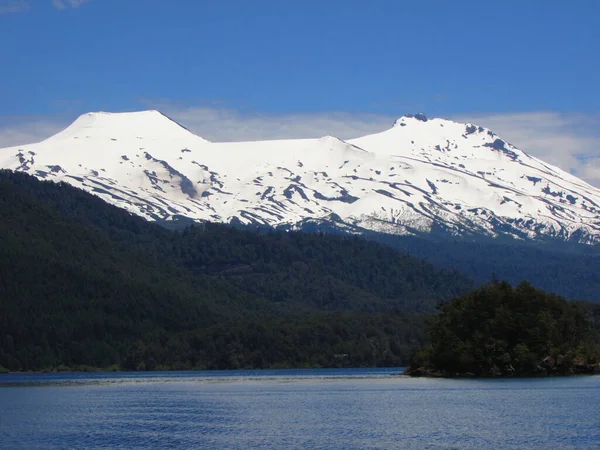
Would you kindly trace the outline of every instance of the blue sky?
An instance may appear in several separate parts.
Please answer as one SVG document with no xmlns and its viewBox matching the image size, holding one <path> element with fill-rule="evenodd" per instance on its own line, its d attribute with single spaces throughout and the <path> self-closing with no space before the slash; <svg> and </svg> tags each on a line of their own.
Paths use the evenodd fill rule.
<svg viewBox="0 0 600 450">
<path fill-rule="evenodd" d="M 354 134 L 377 129 L 403 113 L 423 111 L 431 116 L 479 120 L 500 128 L 516 144 L 534 153 L 552 142 L 563 142 L 562 147 L 545 150 L 551 161 L 583 176 L 578 162 L 586 161 L 587 170 L 595 171 L 598 150 L 589 147 L 600 143 L 598 74 L 600 70 L 600 1 L 469 1 L 305 0 L 301 1 L 101 0 L 0 0 L 0 146 L 19 139 L 35 139 L 73 120 L 80 113 L 98 110 L 120 111 L 158 108 L 183 119 L 209 138 L 228 139 L 329 134 Z M 561 134 L 542 144 L 540 132 Z"/>
<path fill-rule="evenodd" d="M 0 114 L 60 113 L 67 107 L 78 110 L 141 108 L 147 101 L 218 104 L 267 112 L 343 111 L 399 114 L 406 111 L 425 110 L 434 116 L 479 111 L 511 111 L 548 110 L 596 112 L 600 97 L 597 81 L 600 70 L 600 2 L 595 0 L 570 2 L 544 1 L 351 1 L 320 0 L 284 1 L 113 0 L 67 1 L 37 0 L 0 0 L 0 5 L 30 5 L 25 13 L 1 14 L 0 27 L 1 57 L 3 69 L 0 73 Z"/>
</svg>

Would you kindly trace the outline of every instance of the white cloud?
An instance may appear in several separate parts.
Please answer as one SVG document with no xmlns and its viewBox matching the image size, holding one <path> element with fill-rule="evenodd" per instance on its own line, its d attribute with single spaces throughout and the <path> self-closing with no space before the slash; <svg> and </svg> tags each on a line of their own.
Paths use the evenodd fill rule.
<svg viewBox="0 0 600 450">
<path fill-rule="evenodd" d="M 0 148 L 39 142 L 55 134 L 63 129 L 69 124 L 68 120 L 53 118 L 22 117 L 20 118 L 13 118 L 9 120 L 0 118 Z"/>
<path fill-rule="evenodd" d="M 245 113 L 230 109 L 206 107 L 177 107 L 166 105 L 152 105 L 200 136 L 213 141 L 235 141 L 269 139 L 320 137 L 328 135 L 332 135 L 343 139 L 347 139 L 384 130 L 391 127 L 396 117 L 371 114 L 358 114 L 339 112 L 319 113 L 273 114 Z"/>
<path fill-rule="evenodd" d="M 72 8 L 76 8 L 84 4 L 89 2 L 91 0 L 52 0 L 52 4 L 56 9 L 61 10 L 71 7 Z"/>
<path fill-rule="evenodd" d="M 17 13 L 27 12 L 31 10 L 31 3 L 27 0 L 0 0 L 0 14 Z M 52 5 L 55 9 L 62 10 L 68 8 L 76 8 L 92 0 L 52 0 Z"/>
<path fill-rule="evenodd" d="M 347 139 L 381 131 L 391 127 L 397 116 L 335 112 L 331 113 L 265 114 L 241 112 L 233 109 L 210 107 L 185 107 L 151 104 L 151 108 L 157 108 L 195 133 L 212 141 L 232 141 L 265 139 L 319 137 L 329 135 Z M 474 123 L 491 129 L 501 137 L 526 152 L 573 174 L 600 188 L 600 131 L 600 115 L 588 116 L 572 113 L 542 112 L 478 114 L 452 116 L 453 120 Z M 9 122 L 0 118 L 0 148 L 40 141 L 63 129 L 75 118 L 27 118 L 13 119 Z"/>
<path fill-rule="evenodd" d="M 6 0 L 2 1 L 0 0 L 0 14 L 16 13 L 25 12 L 29 11 L 31 8 L 29 2 L 25 0 Z"/>
</svg>

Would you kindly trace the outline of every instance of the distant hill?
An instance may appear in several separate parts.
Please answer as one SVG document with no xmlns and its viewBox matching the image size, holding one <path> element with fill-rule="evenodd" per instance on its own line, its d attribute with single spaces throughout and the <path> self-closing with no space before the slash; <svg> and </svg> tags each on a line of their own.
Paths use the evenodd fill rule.
<svg viewBox="0 0 600 450">
<path fill-rule="evenodd" d="M 0 175 L 0 274 L 0 366 L 13 370 L 118 366 L 125 369 L 273 367 L 278 366 L 393 365 L 406 364 L 411 349 L 421 340 L 421 314 L 433 311 L 436 305 L 473 287 L 473 281 L 458 272 L 436 268 L 422 260 L 358 238 L 299 233 L 272 232 L 265 235 L 210 223 L 176 232 L 159 227 L 71 186 L 39 181 L 25 174 L 2 171 Z"/>
</svg>

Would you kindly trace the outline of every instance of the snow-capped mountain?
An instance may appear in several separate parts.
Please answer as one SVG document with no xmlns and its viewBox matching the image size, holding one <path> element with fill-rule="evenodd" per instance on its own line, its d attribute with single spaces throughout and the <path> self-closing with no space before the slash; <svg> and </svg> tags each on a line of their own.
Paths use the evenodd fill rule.
<svg viewBox="0 0 600 450">
<path fill-rule="evenodd" d="M 397 234 L 406 234 L 440 230 L 454 234 L 512 235 L 523 238 L 549 237 L 588 243 L 600 242 L 600 191 L 583 181 L 516 148 L 485 128 L 441 119 L 428 120 L 423 114 L 403 116 L 387 131 L 346 141 L 329 136 L 318 139 L 277 140 L 253 142 L 214 143 L 197 136 L 157 111 L 129 113 L 91 113 L 83 115 L 65 130 L 39 143 L 0 149 L 0 167 L 26 172 L 39 178 L 66 182 L 99 196 L 109 202 L 151 220 L 171 220 L 182 216 L 197 220 L 250 223 L 295 227 L 310 221 L 331 222 L 354 231 L 365 229 Z"/>
</svg>

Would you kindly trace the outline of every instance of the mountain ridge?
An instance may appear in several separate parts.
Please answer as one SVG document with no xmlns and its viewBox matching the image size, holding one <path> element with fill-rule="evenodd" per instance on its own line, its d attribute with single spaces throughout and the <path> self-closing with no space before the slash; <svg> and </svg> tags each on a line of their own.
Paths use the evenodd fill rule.
<svg viewBox="0 0 600 450">
<path fill-rule="evenodd" d="M 519 239 L 554 239 L 591 244 L 600 242 L 600 190 L 558 168 L 529 155 L 483 127 L 440 119 L 428 119 L 423 113 L 401 116 L 389 130 L 353 139 L 343 140 L 330 136 L 314 139 L 296 139 L 221 143 L 208 141 L 194 134 L 157 110 L 126 113 L 85 113 L 63 131 L 39 143 L 0 149 L 0 167 L 29 173 L 41 179 L 64 181 L 101 197 L 106 201 L 150 220 L 167 222 L 183 216 L 196 221 L 234 222 L 296 229 L 306 220 L 324 221 L 349 230 L 366 230 L 403 235 L 441 230 L 450 235 L 510 236 Z"/>
</svg>

